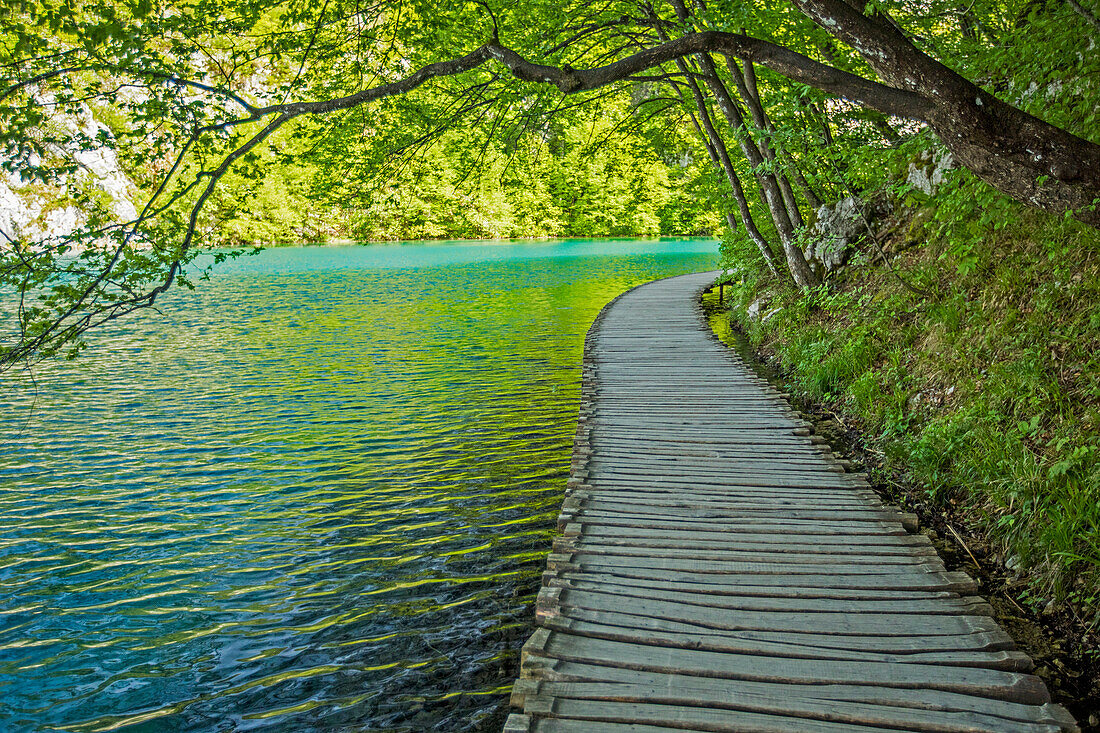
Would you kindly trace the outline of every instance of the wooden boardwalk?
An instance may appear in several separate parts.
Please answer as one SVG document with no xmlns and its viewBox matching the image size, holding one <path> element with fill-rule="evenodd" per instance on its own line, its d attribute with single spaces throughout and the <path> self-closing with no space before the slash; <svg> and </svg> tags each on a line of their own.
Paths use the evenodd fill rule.
<svg viewBox="0 0 1100 733">
<path fill-rule="evenodd" d="M 506 733 L 659 733 L 665 731 L 1076 731 L 1068 712 L 1052 704 L 1043 682 L 1029 673 L 1031 662 L 994 621 L 968 575 L 946 571 L 926 537 L 906 531 L 913 518 L 883 506 L 863 479 L 847 474 L 767 383 L 753 375 L 707 328 L 696 296 L 715 276 L 711 273 L 666 279 L 629 291 L 604 309 L 587 337 L 581 415 L 560 529 L 537 602 L 537 629 L 523 649 L 521 676 L 514 689 Z"/>
</svg>

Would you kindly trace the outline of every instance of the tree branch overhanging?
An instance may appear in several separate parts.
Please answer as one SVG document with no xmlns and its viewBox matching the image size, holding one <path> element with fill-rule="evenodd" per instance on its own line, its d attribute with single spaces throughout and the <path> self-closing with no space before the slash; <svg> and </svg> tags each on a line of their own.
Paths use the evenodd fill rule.
<svg viewBox="0 0 1100 733">
<path fill-rule="evenodd" d="M 518 78 L 524 81 L 551 84 L 567 94 L 596 89 L 643 72 L 653 67 L 689 55 L 708 52 L 726 54 L 758 63 L 794 80 L 882 111 L 887 114 L 925 121 L 930 110 L 930 103 L 920 94 L 887 86 L 826 65 L 784 47 L 746 35 L 712 31 L 704 31 L 684 35 L 601 67 L 583 70 L 545 65 L 529 61 L 513 50 L 499 44 L 489 44 L 484 47 L 488 54 L 503 64 Z"/>
<path fill-rule="evenodd" d="M 120 300 L 96 302 L 96 286 L 112 282 L 118 257 L 105 248 L 101 273 L 87 293 L 62 314 L 55 328 L 40 334 L 39 347 L 45 338 L 78 335 L 100 317 L 111 318 L 150 303 L 176 279 L 195 233 L 198 213 L 218 180 L 246 152 L 293 118 L 352 109 L 389 97 L 408 94 L 434 80 L 461 75 L 495 61 L 519 81 L 552 86 L 567 95 L 597 90 L 617 82 L 639 79 L 673 81 L 661 67 L 693 56 L 716 54 L 758 64 L 788 78 L 886 114 L 929 123 L 966 166 L 988 182 L 1021 201 L 1054 211 L 1074 210 L 1082 220 L 1100 227 L 1100 212 L 1086 208 L 1100 196 L 1100 147 L 1044 122 L 993 97 L 915 47 L 898 24 L 866 14 L 843 0 L 794 0 L 798 7 L 837 39 L 854 47 L 886 82 L 874 81 L 814 60 L 791 49 L 747 35 L 715 31 L 690 32 L 629 53 L 636 43 L 615 47 L 599 59 L 628 54 L 608 63 L 583 70 L 534 62 L 500 41 L 495 18 L 493 40 L 462 56 L 426 65 L 402 79 L 369 87 L 341 97 L 259 106 L 227 88 L 152 70 L 132 71 L 131 77 L 158 81 L 203 92 L 222 99 L 214 123 L 194 126 L 199 134 L 253 124 L 263 129 L 225 154 L 212 171 L 205 168 L 185 190 L 203 190 L 187 217 L 186 233 L 174 260 L 166 259 L 162 279 Z M 41 73 L 0 91 L 0 99 L 27 87 L 90 68 L 67 64 L 65 69 Z M 0 367 L 26 355 L 27 350 L 0 350 Z M 145 212 L 161 211 L 152 204 L 163 192 L 162 185 L 126 240 L 144 223 Z M 128 69 L 116 67 L 107 71 L 125 75 Z M 225 108 L 239 106 L 236 118 Z M 579 35 L 589 36 L 587 24 Z M 694 84 L 692 75 L 681 77 Z"/>
</svg>

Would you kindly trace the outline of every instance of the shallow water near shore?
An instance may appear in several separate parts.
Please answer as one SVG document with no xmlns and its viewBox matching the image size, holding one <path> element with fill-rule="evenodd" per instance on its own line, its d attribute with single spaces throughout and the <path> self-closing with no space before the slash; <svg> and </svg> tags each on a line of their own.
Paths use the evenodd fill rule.
<svg viewBox="0 0 1100 733">
<path fill-rule="evenodd" d="M 198 731 L 249 730 L 464 731 L 500 729 L 521 643 L 531 631 L 534 601 L 568 469 L 579 389 L 579 365 L 585 331 L 603 305 L 625 289 L 653 278 L 716 267 L 717 246 L 712 240 L 414 244 L 273 249 L 224 264 L 195 292 L 177 291 L 157 306 L 96 335 L 81 360 L 42 365 L 33 376 L 6 375 L 0 397 L 0 731 Z"/>
</svg>

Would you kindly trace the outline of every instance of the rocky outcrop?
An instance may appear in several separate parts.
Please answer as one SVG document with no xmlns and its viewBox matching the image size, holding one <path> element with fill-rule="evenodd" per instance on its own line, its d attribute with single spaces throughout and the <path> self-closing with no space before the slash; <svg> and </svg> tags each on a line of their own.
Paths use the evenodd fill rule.
<svg viewBox="0 0 1100 733">
<path fill-rule="evenodd" d="M 945 180 L 948 172 L 956 168 L 957 164 L 953 154 L 949 152 L 942 152 L 936 155 L 931 151 L 923 151 L 919 160 L 909 164 L 907 182 L 916 189 L 929 196 L 933 196 Z"/>
<path fill-rule="evenodd" d="M 0 175 L 0 242 L 6 238 L 42 241 L 71 234 L 86 218 L 85 211 L 67 202 L 72 197 L 65 195 L 75 189 L 98 194 L 94 197 L 106 204 L 118 220 L 127 221 L 137 216 L 133 201 L 135 187 L 120 166 L 114 150 L 106 146 L 91 150 L 67 150 L 57 147 L 52 152 L 60 158 L 71 160 L 77 164 L 79 172 L 65 184 L 69 191 L 34 183 L 25 183 L 15 174 Z M 81 134 L 91 139 L 110 131 L 93 117 L 92 111 L 85 106 L 79 115 L 54 118 L 53 123 L 71 131 L 74 137 Z"/>
<path fill-rule="evenodd" d="M 866 233 L 866 224 L 864 216 L 864 203 L 854 197 L 846 197 L 831 205 L 824 205 L 818 208 L 816 221 L 811 230 L 812 238 L 805 251 L 806 258 L 815 268 L 825 272 L 830 272 L 844 265 L 850 256 L 852 245 Z"/>
<path fill-rule="evenodd" d="M 781 311 L 783 307 L 768 308 L 769 303 L 773 296 L 771 292 L 766 292 L 752 301 L 746 309 L 746 317 L 751 321 L 759 320 L 761 324 L 766 323 L 773 317 Z"/>
</svg>

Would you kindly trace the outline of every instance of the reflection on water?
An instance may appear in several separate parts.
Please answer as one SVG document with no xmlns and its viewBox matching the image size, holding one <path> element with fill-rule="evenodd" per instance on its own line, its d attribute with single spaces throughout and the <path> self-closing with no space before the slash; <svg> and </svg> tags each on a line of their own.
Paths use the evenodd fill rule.
<svg viewBox="0 0 1100 733">
<path fill-rule="evenodd" d="M 146 312 L 101 335 L 83 359 L 40 368 L 36 386 L 7 378 L 0 396 L 0 729 L 85 731 L 302 730 L 323 729 L 451 731 L 499 728 L 503 715 L 567 472 L 576 408 L 583 334 L 600 308 L 618 293 L 647 279 L 715 266 L 715 244 L 696 241 L 417 245 L 278 249 L 226 264 L 195 293 L 178 292 L 155 313 Z"/>
</svg>

